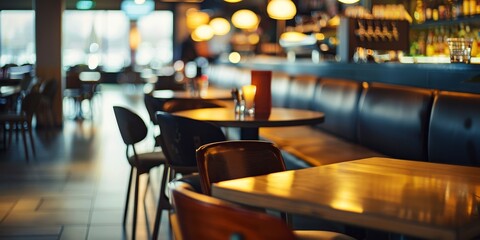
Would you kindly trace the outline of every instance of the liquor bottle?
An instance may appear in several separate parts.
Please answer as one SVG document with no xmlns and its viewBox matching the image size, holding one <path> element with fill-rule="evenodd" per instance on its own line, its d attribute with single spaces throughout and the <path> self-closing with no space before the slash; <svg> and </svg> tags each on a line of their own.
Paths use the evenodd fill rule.
<svg viewBox="0 0 480 240">
<path fill-rule="evenodd" d="M 425 5 L 423 1 L 424 0 L 417 0 L 416 2 L 416 6 L 415 10 L 414 17 L 417 23 L 420 24 L 424 23 L 426 19 L 425 18 Z"/>
<path fill-rule="evenodd" d="M 425 32 L 421 31 L 423 32 L 420 32 L 418 40 L 418 55 L 420 55 L 425 56 L 426 54 L 426 45 L 425 36 Z"/>
<path fill-rule="evenodd" d="M 462 10 L 463 8 L 462 13 L 464 14 L 461 14 L 465 17 L 468 17 L 470 14 L 470 0 L 463 0 L 463 6 Z"/>
<path fill-rule="evenodd" d="M 434 21 L 438 21 L 439 19 L 439 9 L 438 7 L 439 5 L 437 1 L 434 1 L 434 5 L 432 7 L 432 18 Z"/>
<path fill-rule="evenodd" d="M 425 13 L 425 17 L 426 21 L 431 21 L 432 19 L 432 14 L 433 8 L 432 10 L 433 5 L 433 1 L 431 0 L 427 0 L 426 3 Z"/>
<path fill-rule="evenodd" d="M 450 5 L 451 9 L 451 18 L 453 19 L 457 19 L 459 16 L 459 12 L 457 7 L 458 1 L 459 0 L 452 0 L 452 4 Z"/>
<path fill-rule="evenodd" d="M 470 4 L 469 5 L 469 15 L 471 15 L 471 16 L 476 14 L 476 4 L 477 4 L 476 0 L 469 0 Z"/>
<path fill-rule="evenodd" d="M 426 50 L 426 56 L 433 56 L 435 54 L 434 39 L 434 34 L 432 30 L 429 30 L 428 37 L 427 35 Z"/>
<path fill-rule="evenodd" d="M 446 1 L 442 0 L 439 0 L 439 3 L 437 9 L 438 7 L 438 19 L 441 20 L 445 20 L 446 18 Z"/>
</svg>

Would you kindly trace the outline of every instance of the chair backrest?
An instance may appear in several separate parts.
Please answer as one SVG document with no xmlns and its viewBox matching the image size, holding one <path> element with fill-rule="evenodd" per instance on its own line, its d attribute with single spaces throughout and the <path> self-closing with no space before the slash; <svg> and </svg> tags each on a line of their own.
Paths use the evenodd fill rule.
<svg viewBox="0 0 480 240">
<path fill-rule="evenodd" d="M 211 195 L 211 184 L 221 181 L 245 177 L 255 176 L 267 174 L 275 172 L 285 171 L 286 169 L 280 150 L 274 144 L 270 142 L 250 140 L 240 140 L 236 141 L 226 141 L 208 144 L 204 145 L 197 149 L 196 153 L 202 189 L 205 194 Z"/>
<path fill-rule="evenodd" d="M 176 116 L 166 112 L 159 111 L 156 114 L 157 121 L 160 127 L 162 142 L 162 147 L 168 163 L 171 168 L 178 172 L 183 168 L 190 170 L 197 170 L 197 164 L 195 154 L 196 149 L 204 144 L 227 140 L 221 129 L 217 126 L 207 122 Z"/>
<path fill-rule="evenodd" d="M 126 145 L 132 145 L 143 140 L 147 135 L 148 130 L 142 118 L 135 113 L 123 107 L 118 106 L 114 106 L 113 108 L 117 123 L 123 140 Z"/>
<path fill-rule="evenodd" d="M 156 98 L 150 94 L 144 94 L 144 103 L 146 108 L 149 115 L 150 121 L 155 124 L 157 124 L 155 114 L 158 111 L 163 111 L 163 105 L 165 104 L 165 100 L 161 100 Z"/>
<path fill-rule="evenodd" d="M 191 191 L 187 188 L 179 188 L 172 189 L 172 195 L 174 204 L 175 216 L 172 226 L 178 226 L 181 238 L 185 240 L 194 239 L 208 239 L 212 240 L 239 239 L 257 240 L 264 239 L 275 239 L 286 240 L 295 239 L 294 235 L 290 228 L 280 219 L 269 215 L 265 213 L 248 210 L 237 205 L 229 203 L 225 201 Z"/>
<path fill-rule="evenodd" d="M 22 112 L 25 113 L 28 119 L 30 122 L 38 107 L 40 103 L 41 96 L 39 92 L 33 91 L 31 91 L 27 94 L 26 94 L 22 101 L 22 106 L 21 104 Z"/>
<path fill-rule="evenodd" d="M 54 79 L 50 79 L 43 83 L 42 83 L 40 91 L 43 96 L 47 99 L 51 101 L 53 101 L 53 99 L 56 93 L 58 88 L 58 84 L 56 80 Z"/>
</svg>

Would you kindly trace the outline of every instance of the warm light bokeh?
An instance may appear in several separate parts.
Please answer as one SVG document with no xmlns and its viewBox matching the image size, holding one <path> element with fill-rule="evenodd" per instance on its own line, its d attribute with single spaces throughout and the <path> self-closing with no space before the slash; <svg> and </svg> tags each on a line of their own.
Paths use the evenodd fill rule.
<svg viewBox="0 0 480 240">
<path fill-rule="evenodd" d="M 215 35 L 220 35 L 218 36 L 226 35 L 230 30 L 231 29 L 230 24 L 227 19 L 222 18 L 218 17 L 220 18 L 215 18 L 211 20 L 209 24 L 212 28 L 214 32 Z"/>
<path fill-rule="evenodd" d="M 294 3 L 292 1 L 288 0 L 272 0 L 268 3 L 267 8 L 267 12 L 269 16 L 270 17 L 274 19 L 281 20 L 286 20 L 291 19 L 295 16 L 296 12 L 296 7 Z"/>
<path fill-rule="evenodd" d="M 188 9 L 186 13 L 186 24 L 189 29 L 192 30 L 196 29 L 197 27 L 201 25 L 208 24 L 209 20 L 210 20 L 210 16 L 206 13 L 193 8 L 192 9 Z"/>
<path fill-rule="evenodd" d="M 214 35 L 214 32 L 212 28 L 208 25 L 202 25 L 198 27 L 192 32 L 192 39 L 195 41 L 207 41 L 211 39 Z"/>
<path fill-rule="evenodd" d="M 253 11 L 245 9 L 244 9 L 236 11 L 233 15 L 231 19 L 234 26 L 240 29 L 251 30 L 252 30 L 256 29 L 259 23 L 259 19 L 258 17 Z"/>
</svg>

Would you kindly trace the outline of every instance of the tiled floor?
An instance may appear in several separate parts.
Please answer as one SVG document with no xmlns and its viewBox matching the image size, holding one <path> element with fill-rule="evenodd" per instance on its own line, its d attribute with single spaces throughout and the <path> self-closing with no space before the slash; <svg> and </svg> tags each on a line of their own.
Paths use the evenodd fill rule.
<svg viewBox="0 0 480 240">
<path fill-rule="evenodd" d="M 102 87 L 102 92 L 95 105 L 94 119 L 81 121 L 65 120 L 63 129 L 55 131 L 34 130 L 37 155 L 27 163 L 23 151 L 22 140 L 14 137 L 9 148 L 0 150 L 0 239 L 86 239 L 90 240 L 101 239 L 131 239 L 131 223 L 124 230 L 122 219 L 130 167 L 125 158 L 125 146 L 121 139 L 112 110 L 113 105 L 127 106 L 142 116 L 148 124 L 148 116 L 143 103 L 143 98 L 141 89 L 115 85 L 107 85 Z M 152 184 L 144 199 L 144 191 L 140 191 L 140 205 L 137 229 L 137 239 L 150 239 L 156 211 L 156 201 L 158 194 L 161 169 L 155 169 L 151 171 Z M 169 239 L 168 218 L 164 211 L 159 239 Z M 153 142 L 149 138 L 139 146 L 146 151 L 152 149 Z M 142 188 L 146 182 L 146 176 L 141 176 Z"/>
</svg>

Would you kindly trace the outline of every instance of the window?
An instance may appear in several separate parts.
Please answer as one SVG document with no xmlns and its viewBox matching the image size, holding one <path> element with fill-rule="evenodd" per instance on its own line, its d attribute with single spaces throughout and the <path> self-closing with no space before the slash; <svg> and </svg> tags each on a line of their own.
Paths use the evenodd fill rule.
<svg viewBox="0 0 480 240">
<path fill-rule="evenodd" d="M 0 38 L 1 43 L 0 54 L 1 54 L 0 61 L 0 66 L 11 63 L 19 65 L 26 64 L 31 64 L 35 63 L 35 52 L 36 54 L 35 45 L 35 12 L 31 10 L 18 11 L 14 10 L 5 10 L 0 12 Z"/>
<path fill-rule="evenodd" d="M 64 66 L 71 66 L 79 64 L 85 64 L 92 68 L 100 65 L 104 71 L 117 71 L 126 66 L 131 65 L 131 52 L 129 39 L 131 39 L 131 26 L 135 27 L 135 24 L 131 24 L 127 16 L 121 11 L 65 11 L 64 17 L 63 58 L 63 62 Z M 137 38 L 139 43 L 135 45 L 135 64 L 138 66 L 143 66 L 151 68 L 156 68 L 171 62 L 173 57 L 173 14 L 169 11 L 154 11 L 148 15 L 140 18 L 136 23 L 138 34 Z"/>
</svg>

